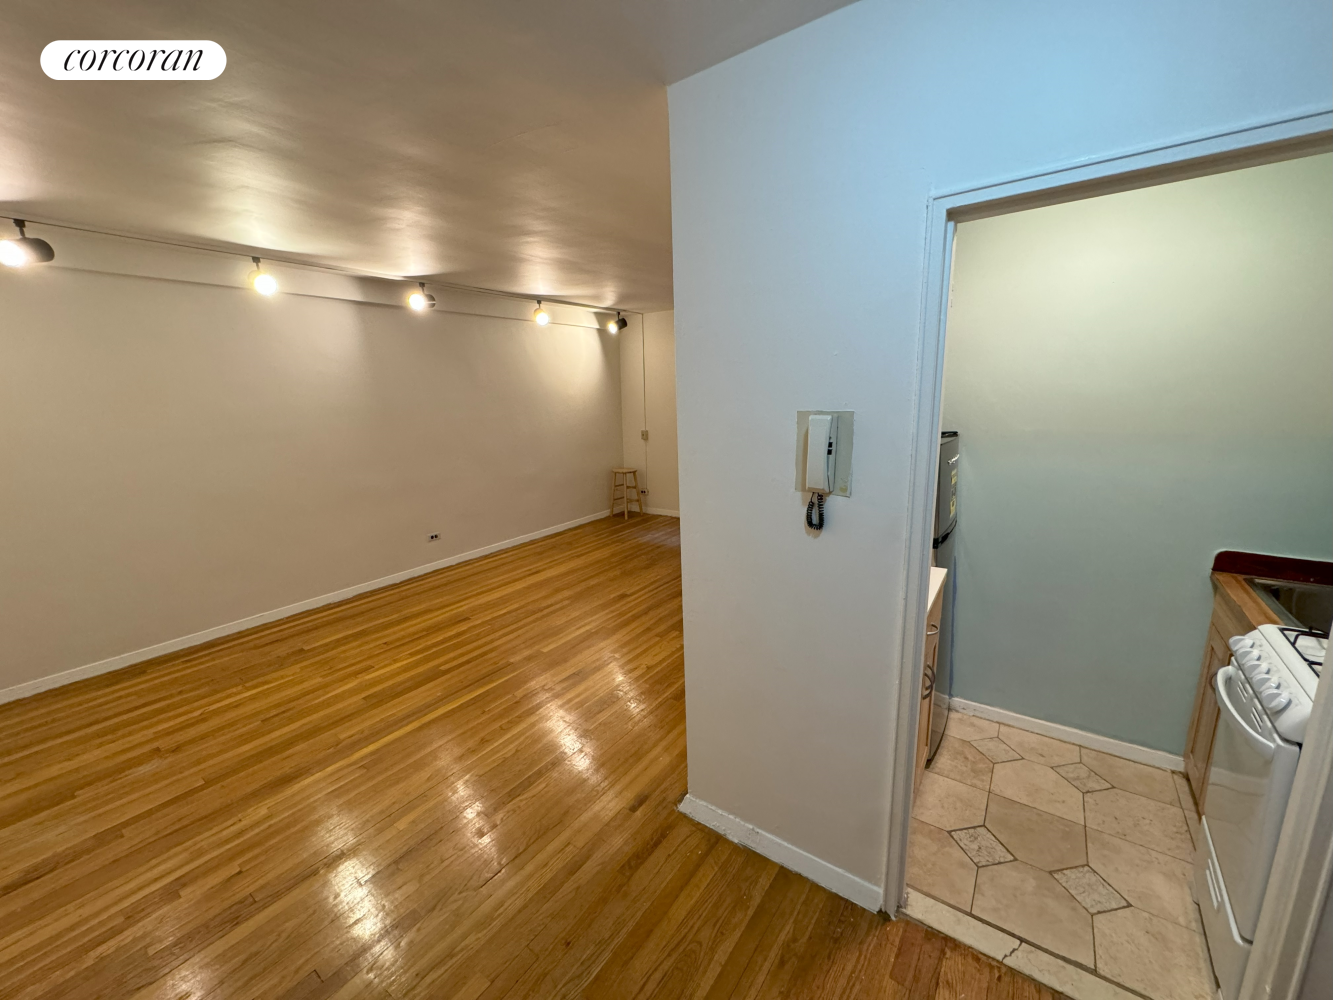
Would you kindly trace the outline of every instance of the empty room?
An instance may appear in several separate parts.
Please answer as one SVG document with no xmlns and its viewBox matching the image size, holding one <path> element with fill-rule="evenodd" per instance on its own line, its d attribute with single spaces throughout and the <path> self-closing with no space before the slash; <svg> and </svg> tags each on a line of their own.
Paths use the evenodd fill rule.
<svg viewBox="0 0 1333 1000">
<path fill-rule="evenodd" d="M 1333 995 L 1333 697 L 1319 683 L 1333 609 L 1333 10 L 1313 0 L 1096 6 L 895 0 L 646 0 L 233 4 L 17 1 L 0 10 L 0 992 L 2 1000 L 530 999 L 1313 1000 Z"/>
</svg>

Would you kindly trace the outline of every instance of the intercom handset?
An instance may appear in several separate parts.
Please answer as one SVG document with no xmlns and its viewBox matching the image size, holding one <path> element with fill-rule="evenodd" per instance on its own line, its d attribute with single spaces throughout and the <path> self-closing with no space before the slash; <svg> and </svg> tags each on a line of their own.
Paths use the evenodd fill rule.
<svg viewBox="0 0 1333 1000">
<path fill-rule="evenodd" d="M 812 492 L 806 513 L 806 523 L 812 530 L 821 531 L 825 524 L 824 499 L 827 494 L 833 491 L 835 480 L 838 420 L 835 416 L 828 414 L 811 414 L 809 418 L 806 469 L 806 489 Z"/>
<path fill-rule="evenodd" d="M 832 491 L 835 463 L 837 422 L 831 414 L 812 414 L 809 419 L 806 473 L 806 489 L 827 494 Z"/>
</svg>

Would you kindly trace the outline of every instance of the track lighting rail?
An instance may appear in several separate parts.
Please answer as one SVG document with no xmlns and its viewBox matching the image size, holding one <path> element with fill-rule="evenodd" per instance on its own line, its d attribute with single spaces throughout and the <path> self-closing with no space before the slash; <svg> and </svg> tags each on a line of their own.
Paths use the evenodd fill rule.
<svg viewBox="0 0 1333 1000">
<path fill-rule="evenodd" d="M 536 302 L 540 310 L 542 303 L 550 303 L 601 312 L 616 312 L 618 320 L 622 320 L 621 312 L 637 313 L 635 310 L 618 310 L 614 307 L 558 297 L 490 288 L 446 281 L 425 279 L 421 276 L 394 275 L 339 266 L 265 255 L 262 259 L 267 263 L 322 271 L 354 277 L 370 278 L 388 281 L 410 281 L 418 284 L 420 290 L 417 294 L 425 294 L 424 284 L 446 290 L 495 296 L 519 301 Z M 45 227 L 216 254 L 255 261 L 252 251 L 162 239 L 53 222 L 38 222 L 6 216 L 0 216 L 15 223 L 21 232 L 24 224 L 37 224 Z M 271 280 L 275 292 L 277 283 L 256 263 L 256 271 L 261 271 L 268 280 L 263 283 L 267 288 Z M 50 246 L 45 240 L 26 239 L 42 244 L 49 250 Z M 623 330 L 626 323 L 617 327 Z"/>
</svg>

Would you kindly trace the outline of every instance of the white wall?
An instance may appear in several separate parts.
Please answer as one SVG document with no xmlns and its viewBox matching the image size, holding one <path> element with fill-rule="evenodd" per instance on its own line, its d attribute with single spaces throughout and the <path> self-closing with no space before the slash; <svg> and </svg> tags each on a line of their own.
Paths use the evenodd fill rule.
<svg viewBox="0 0 1333 1000">
<path fill-rule="evenodd" d="M 1215 552 L 1227 549 L 1333 559 L 1333 395 L 1327 391 L 1333 344 L 1333 155 L 1320 155 L 961 224 L 957 232 L 945 365 L 943 426 L 961 433 L 954 695 L 1176 754 L 1182 753 L 1212 604 L 1208 573 Z"/>
<path fill-rule="evenodd" d="M 532 304 L 488 297 L 436 295 L 469 314 L 412 314 L 400 305 L 405 286 L 278 269 L 285 288 L 341 297 L 281 294 L 268 301 L 239 285 L 251 263 L 48 231 L 60 264 L 132 272 L 112 275 L 53 266 L 0 274 L 4 318 L 0 334 L 0 553 L 0 690 L 22 684 L 605 511 L 607 470 L 621 458 L 619 360 L 616 339 L 598 329 L 591 313 L 551 307 L 558 322 L 541 329 L 528 320 Z M 348 297 L 377 297 L 387 305 L 347 301 Z M 136 276 L 171 273 L 182 281 Z"/>
<path fill-rule="evenodd" d="M 930 192 L 1018 176 L 1074 159 L 1129 150 L 1278 116 L 1329 108 L 1333 86 L 1330 6 L 1320 0 L 1294 0 L 1278 15 L 1257 0 L 1163 4 L 1142 0 L 1113 5 L 864 0 L 669 88 L 690 793 L 873 887 L 882 882 L 886 854 L 902 618 L 907 502 L 918 359 L 926 204 Z M 823 537 L 811 538 L 802 525 L 803 498 L 791 487 L 795 411 L 804 408 L 854 409 L 856 416 L 853 498 L 832 501 Z"/>
<path fill-rule="evenodd" d="M 649 491 L 645 498 L 645 508 L 651 512 L 679 515 L 674 318 L 670 310 L 634 318 L 621 336 L 622 421 L 625 465 L 639 469 L 641 481 Z M 645 428 L 650 433 L 645 442 L 640 433 Z"/>
</svg>

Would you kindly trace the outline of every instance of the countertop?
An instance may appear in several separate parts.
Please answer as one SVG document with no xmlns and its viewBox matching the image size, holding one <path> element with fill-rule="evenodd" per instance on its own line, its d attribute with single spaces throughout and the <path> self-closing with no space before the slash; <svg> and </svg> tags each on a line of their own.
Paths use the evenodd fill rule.
<svg viewBox="0 0 1333 1000">
<path fill-rule="evenodd" d="M 1317 620 L 1327 613 L 1328 591 L 1333 590 L 1333 562 L 1223 550 L 1216 555 L 1211 576 L 1215 597 L 1215 609 L 1230 617 L 1230 626 L 1246 631 L 1263 624 L 1310 627 L 1327 630 L 1326 619 Z M 1305 619 L 1296 608 L 1284 605 L 1281 609 L 1274 606 L 1279 601 L 1272 601 L 1250 585 L 1252 580 L 1265 585 L 1281 582 L 1310 598 L 1313 590 L 1314 607 L 1305 602 Z M 1321 602 L 1318 591 L 1326 592 Z"/>
<path fill-rule="evenodd" d="M 1261 624 L 1282 624 L 1281 620 L 1274 614 L 1257 594 L 1252 590 L 1243 577 L 1237 574 L 1213 571 L 1211 575 L 1215 596 L 1238 621 L 1248 622 L 1251 630 Z"/>
</svg>

